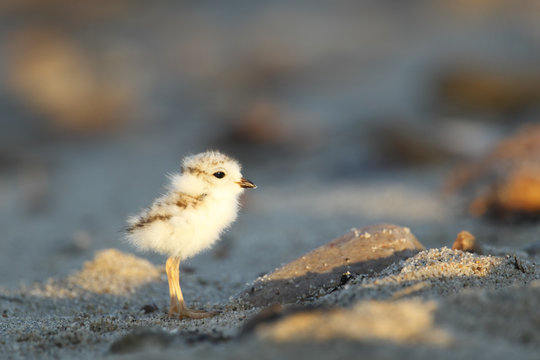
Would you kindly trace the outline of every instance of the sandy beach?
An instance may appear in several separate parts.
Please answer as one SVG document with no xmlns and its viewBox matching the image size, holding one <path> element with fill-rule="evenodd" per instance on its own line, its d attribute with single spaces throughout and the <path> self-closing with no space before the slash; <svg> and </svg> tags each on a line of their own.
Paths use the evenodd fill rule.
<svg viewBox="0 0 540 360">
<path fill-rule="evenodd" d="M 0 125 L 0 358 L 13 359 L 303 359 L 537 359 L 540 351 L 540 155 L 540 96 L 538 4 L 495 2 L 340 2 L 333 5 L 275 2 L 225 6 L 222 2 L 88 3 L 9 1 L 0 6 Z M 180 280 L 188 306 L 220 312 L 214 318 L 182 321 L 168 317 L 169 298 L 164 256 L 138 252 L 123 240 L 126 220 L 163 193 L 167 174 L 178 171 L 183 156 L 215 148 L 239 160 L 244 175 L 259 187 L 242 196 L 240 216 L 214 247 L 180 264 Z M 451 248 L 461 230 L 469 232 L 477 241 L 469 252 Z M 249 302 L 250 294 L 270 294 Z M 392 232 L 378 224 L 394 224 Z"/>
</svg>

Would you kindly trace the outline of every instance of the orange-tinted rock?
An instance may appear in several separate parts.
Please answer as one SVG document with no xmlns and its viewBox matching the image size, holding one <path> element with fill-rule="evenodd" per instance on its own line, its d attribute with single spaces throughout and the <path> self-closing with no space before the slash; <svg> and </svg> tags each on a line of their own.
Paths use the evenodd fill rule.
<svg viewBox="0 0 540 360">
<path fill-rule="evenodd" d="M 284 304 L 291 303 L 322 294 L 329 290 L 339 286 L 356 274 L 367 274 L 380 271 L 389 265 L 397 261 L 411 256 L 424 249 L 408 228 L 400 227 L 395 225 L 383 224 L 356 229 L 320 247 L 258 279 L 239 296 L 240 301 L 253 306 L 266 306 L 278 303 Z"/>
<path fill-rule="evenodd" d="M 448 187 L 450 191 L 461 190 L 472 197 L 469 204 L 469 211 L 473 216 L 494 215 L 500 218 L 527 216 L 540 216 L 540 125 L 530 125 L 524 127 L 516 134 L 500 142 L 487 156 L 475 163 L 465 165 L 457 169 L 449 180 Z"/>
<path fill-rule="evenodd" d="M 496 200 L 499 204 L 504 205 L 506 211 L 518 211 L 534 213 L 540 213 L 540 166 L 534 166 L 524 165 L 514 170 L 508 177 L 505 182 L 498 186 L 496 193 L 497 198 Z"/>
</svg>

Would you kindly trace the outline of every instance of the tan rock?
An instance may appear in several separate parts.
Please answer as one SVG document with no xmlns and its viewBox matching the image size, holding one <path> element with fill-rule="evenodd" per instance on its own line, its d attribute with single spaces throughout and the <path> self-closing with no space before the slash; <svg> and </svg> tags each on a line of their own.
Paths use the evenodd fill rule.
<svg viewBox="0 0 540 360">
<path fill-rule="evenodd" d="M 476 239 L 476 237 L 467 231 L 461 231 L 458 235 L 452 247 L 453 250 L 460 250 L 479 254 L 483 254 L 483 250 L 480 244 Z"/>
<path fill-rule="evenodd" d="M 341 285 L 356 274 L 367 274 L 380 271 L 392 263 L 411 256 L 424 249 L 408 228 L 387 224 L 370 226 L 359 229 L 354 229 L 348 233 L 320 247 L 258 279 L 247 290 L 240 294 L 239 300 L 253 306 L 266 306 L 278 303 L 291 303 L 314 296 L 321 295 Z"/>
<path fill-rule="evenodd" d="M 6 80 L 8 91 L 25 106 L 49 120 L 55 129 L 80 133 L 95 132 L 112 129 L 124 122 L 132 104 L 132 90 L 110 68 L 115 69 L 119 65 L 100 59 L 66 33 L 47 26 L 34 26 L 15 31 L 8 39 L 6 48 L 2 49 L 7 56 L 8 75 Z"/>
</svg>

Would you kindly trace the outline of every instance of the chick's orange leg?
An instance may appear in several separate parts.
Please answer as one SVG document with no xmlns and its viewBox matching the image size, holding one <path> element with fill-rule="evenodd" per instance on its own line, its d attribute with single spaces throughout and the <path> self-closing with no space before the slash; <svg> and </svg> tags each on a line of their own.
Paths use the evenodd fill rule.
<svg viewBox="0 0 540 360">
<path fill-rule="evenodd" d="M 209 318 L 218 314 L 215 312 L 208 312 L 200 310 L 193 310 L 186 307 L 180 286 L 179 279 L 179 271 L 180 257 L 169 257 L 166 262 L 166 271 L 169 285 L 170 297 L 169 317 L 177 317 L 180 319 L 189 318 L 194 319 Z"/>
</svg>

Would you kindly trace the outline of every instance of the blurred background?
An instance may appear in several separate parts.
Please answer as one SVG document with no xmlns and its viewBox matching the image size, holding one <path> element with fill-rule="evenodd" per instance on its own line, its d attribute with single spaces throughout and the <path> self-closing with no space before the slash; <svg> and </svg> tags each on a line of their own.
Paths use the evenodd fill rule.
<svg viewBox="0 0 540 360">
<path fill-rule="evenodd" d="M 0 3 L 0 286 L 11 286 L 70 273 L 101 248 L 114 247 L 133 252 L 121 239 L 126 217 L 152 202 L 166 183 L 165 173 L 178 171 L 181 157 L 211 148 L 227 152 L 242 161 L 245 176 L 260 185 L 258 190 L 245 195 L 243 214 L 221 243 L 195 263 L 221 259 L 225 268 L 240 259 L 265 271 L 348 231 L 351 227 L 391 221 L 411 228 L 425 246 L 450 246 L 458 230 L 476 228 L 491 243 L 517 247 L 534 240 L 526 231 L 516 240 L 516 223 L 500 222 L 515 214 L 538 213 L 537 203 L 505 210 L 500 189 L 493 190 L 517 164 L 537 162 L 522 183 L 532 186 L 526 201 L 540 198 L 538 167 L 539 135 L 509 147 L 522 149 L 510 161 L 495 150 L 503 140 L 524 128 L 535 129 L 540 109 L 540 3 L 536 1 L 469 0 L 465 1 L 287 1 L 226 3 L 219 1 L 127 1 L 5 0 Z M 462 191 L 465 184 L 478 184 L 472 191 Z M 484 215 L 495 212 L 495 219 L 486 220 Z"/>
</svg>

